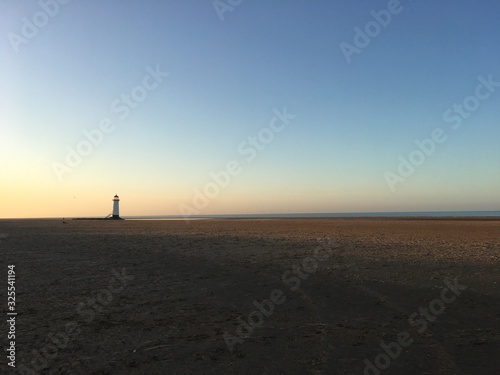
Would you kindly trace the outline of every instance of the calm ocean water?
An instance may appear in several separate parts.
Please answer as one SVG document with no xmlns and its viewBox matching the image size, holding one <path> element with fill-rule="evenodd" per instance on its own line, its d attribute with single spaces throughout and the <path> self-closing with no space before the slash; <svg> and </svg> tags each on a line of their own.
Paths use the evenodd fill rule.
<svg viewBox="0 0 500 375">
<path fill-rule="evenodd" d="M 390 218 L 407 217 L 500 217 L 500 211 L 451 211 L 449 212 L 378 212 L 356 213 L 305 213 L 283 214 L 234 214 L 212 215 L 194 215 L 188 218 L 193 219 L 222 218 L 352 218 L 371 217 L 375 218 L 392 217 Z M 122 216 L 126 219 L 183 219 L 184 217 L 180 215 L 157 215 L 153 216 Z"/>
</svg>

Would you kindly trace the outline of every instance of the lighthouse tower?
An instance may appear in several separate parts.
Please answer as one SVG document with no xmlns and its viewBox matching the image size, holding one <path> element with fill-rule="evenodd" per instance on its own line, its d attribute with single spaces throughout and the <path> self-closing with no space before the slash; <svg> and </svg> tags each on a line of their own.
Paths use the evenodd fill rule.
<svg viewBox="0 0 500 375">
<path fill-rule="evenodd" d="M 113 206 L 112 219 L 121 219 L 119 215 L 119 202 L 120 200 L 118 195 L 115 195 L 113 199 Z"/>
</svg>

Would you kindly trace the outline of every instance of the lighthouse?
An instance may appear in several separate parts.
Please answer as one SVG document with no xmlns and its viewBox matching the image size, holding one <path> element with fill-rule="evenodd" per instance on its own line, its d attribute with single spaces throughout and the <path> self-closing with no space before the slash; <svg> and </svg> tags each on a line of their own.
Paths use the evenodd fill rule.
<svg viewBox="0 0 500 375">
<path fill-rule="evenodd" d="M 115 195 L 113 199 L 113 204 L 112 219 L 121 219 L 119 215 L 119 202 L 120 200 L 118 195 Z"/>
</svg>

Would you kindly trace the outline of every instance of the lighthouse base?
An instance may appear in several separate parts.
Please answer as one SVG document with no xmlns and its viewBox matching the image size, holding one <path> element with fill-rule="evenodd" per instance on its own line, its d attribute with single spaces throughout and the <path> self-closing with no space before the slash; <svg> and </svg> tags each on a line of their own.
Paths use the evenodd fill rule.
<svg viewBox="0 0 500 375">
<path fill-rule="evenodd" d="M 124 220 L 118 215 L 114 215 L 109 219 L 116 220 Z"/>
</svg>

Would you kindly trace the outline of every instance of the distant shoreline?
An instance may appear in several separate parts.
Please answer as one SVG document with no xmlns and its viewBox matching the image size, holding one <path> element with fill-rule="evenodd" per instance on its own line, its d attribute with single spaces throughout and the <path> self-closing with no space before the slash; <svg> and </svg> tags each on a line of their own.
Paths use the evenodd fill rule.
<svg viewBox="0 0 500 375">
<path fill-rule="evenodd" d="M 283 214 L 227 214 L 205 215 L 200 215 L 188 217 L 184 217 L 180 215 L 155 215 L 133 216 L 124 216 L 125 219 L 134 220 L 150 220 L 203 219 L 319 219 L 350 218 L 357 219 L 365 218 L 372 219 L 376 218 L 387 219 L 402 219 L 445 218 L 500 218 L 500 211 L 462 211 L 450 212 L 444 211 L 442 212 L 379 212 L 357 213 L 305 213 Z"/>
<path fill-rule="evenodd" d="M 109 218 L 104 218 L 86 217 L 79 217 L 75 218 L 71 218 L 71 220 L 124 220 L 124 219 L 120 217 L 121 218 L 113 218 L 107 217 Z M 65 220 L 65 218 L 62 219 Z"/>
<path fill-rule="evenodd" d="M 496 211 L 488 212 L 444 212 L 394 213 L 346 213 L 334 214 L 323 213 L 313 214 L 257 214 L 213 215 L 203 215 L 188 217 L 177 215 L 141 216 L 125 216 L 120 218 L 120 220 L 94 217 L 63 217 L 29 218 L 0 218 L 0 222 L 7 220 L 52 220 L 75 221 L 127 221 L 131 220 L 150 221 L 180 221 L 190 220 L 194 221 L 199 220 L 327 220 L 331 219 L 354 220 L 389 220 L 393 221 L 404 220 L 455 220 L 459 221 L 470 220 L 482 220 L 493 221 L 500 220 L 500 212 Z"/>
</svg>

